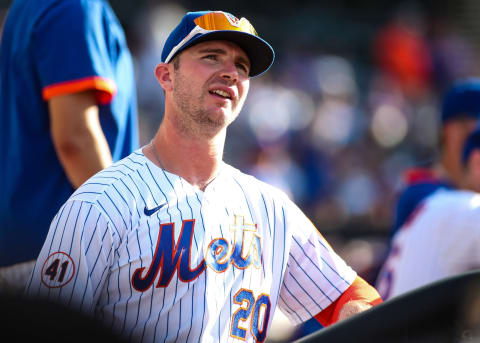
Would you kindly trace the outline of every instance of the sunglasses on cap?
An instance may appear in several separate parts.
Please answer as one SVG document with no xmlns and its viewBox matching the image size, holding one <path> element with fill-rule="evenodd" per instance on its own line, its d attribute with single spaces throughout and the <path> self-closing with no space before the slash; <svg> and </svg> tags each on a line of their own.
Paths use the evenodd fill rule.
<svg viewBox="0 0 480 343">
<path fill-rule="evenodd" d="M 194 19 L 195 24 L 202 28 L 206 30 L 212 31 L 221 30 L 229 30 L 240 31 L 252 34 L 258 37 L 258 35 L 254 28 L 251 24 L 247 19 L 243 17 L 239 19 L 232 15 L 228 13 L 222 12 L 211 12 L 204 15 Z"/>
<path fill-rule="evenodd" d="M 229 40 L 239 45 L 247 54 L 250 60 L 252 67 L 250 71 L 250 76 L 256 76 L 266 71 L 273 62 L 274 56 L 273 50 L 269 44 L 260 37 L 250 22 L 245 18 L 239 19 L 228 13 L 220 11 L 206 11 L 202 12 L 188 12 L 182 19 L 180 23 L 169 36 L 165 44 L 162 54 L 162 59 L 165 63 L 169 63 L 177 54 L 194 44 L 204 41 L 217 39 L 220 40 Z"/>
</svg>

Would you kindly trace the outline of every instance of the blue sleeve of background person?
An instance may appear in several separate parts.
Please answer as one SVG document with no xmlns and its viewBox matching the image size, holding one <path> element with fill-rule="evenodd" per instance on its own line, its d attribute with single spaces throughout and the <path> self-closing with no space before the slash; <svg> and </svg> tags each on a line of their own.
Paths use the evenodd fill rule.
<svg viewBox="0 0 480 343">
<path fill-rule="evenodd" d="M 395 218 L 389 237 L 390 240 L 398 230 L 407 220 L 411 214 L 420 203 L 428 196 L 440 188 L 451 187 L 445 183 L 431 183 L 424 182 L 426 183 L 419 183 L 408 186 L 401 194 L 397 202 Z"/>
<path fill-rule="evenodd" d="M 2 69 L 0 76 L 2 92 L 0 98 L 0 109 L 2 119 L 0 127 L 0 164 L 10 167 L 0 169 L 1 180 L 0 211 L 0 267 L 35 259 L 38 255 L 53 217 L 57 211 L 72 193 L 73 189 L 57 157 L 49 130 L 50 121 L 47 103 L 42 96 L 45 87 L 91 77 L 108 78 L 117 86 L 117 94 L 107 103 L 99 104 L 99 120 L 115 161 L 126 156 L 138 147 L 137 109 L 133 65 L 122 28 L 106 0 L 16 0 L 10 8 L 4 26 L 0 58 Z"/>
<path fill-rule="evenodd" d="M 104 24 L 101 1 L 80 1 L 64 0 L 58 2 L 43 14 L 34 31 L 34 51 L 40 81 L 43 87 L 58 83 L 96 76 L 105 77 L 114 80 L 108 52 L 108 48 L 105 43 L 102 24 Z"/>
<path fill-rule="evenodd" d="M 132 60 L 123 30 L 113 11 L 106 1 L 100 0 L 61 0 L 44 15 L 35 30 L 35 53 L 38 74 L 43 88 L 64 82 L 93 77 L 101 77 L 112 81 L 116 87 L 116 92 L 110 104 L 99 104 L 101 126 L 111 150 L 113 160 L 116 161 L 126 156 L 139 147 L 136 94 L 134 73 Z"/>
</svg>

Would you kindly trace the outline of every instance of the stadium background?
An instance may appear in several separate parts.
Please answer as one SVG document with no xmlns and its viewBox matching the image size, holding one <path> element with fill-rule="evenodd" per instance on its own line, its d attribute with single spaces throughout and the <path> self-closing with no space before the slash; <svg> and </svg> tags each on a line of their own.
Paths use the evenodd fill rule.
<svg viewBox="0 0 480 343">
<path fill-rule="evenodd" d="M 307 214 L 340 254 L 366 279 L 373 283 L 384 253 L 396 193 L 402 182 L 402 172 L 410 166 L 429 163 L 436 155 L 438 120 L 442 94 L 451 83 L 460 78 L 479 75 L 478 51 L 480 47 L 480 2 L 473 0 L 432 1 L 371 1 L 349 0 L 323 1 L 233 1 L 223 3 L 222 9 L 250 19 L 261 36 L 271 43 L 276 52 L 276 62 L 267 74 L 254 79 L 242 114 L 229 130 L 224 159 L 235 166 L 285 190 Z M 124 28 L 135 62 L 138 94 L 141 144 L 147 143 L 154 134 L 162 115 L 163 95 L 153 76 L 154 67 L 160 60 L 161 49 L 168 34 L 186 10 L 218 9 L 218 2 L 185 0 L 172 2 L 148 0 L 109 0 Z M 0 0 L 0 17 L 3 21 L 11 1 Z"/>
</svg>

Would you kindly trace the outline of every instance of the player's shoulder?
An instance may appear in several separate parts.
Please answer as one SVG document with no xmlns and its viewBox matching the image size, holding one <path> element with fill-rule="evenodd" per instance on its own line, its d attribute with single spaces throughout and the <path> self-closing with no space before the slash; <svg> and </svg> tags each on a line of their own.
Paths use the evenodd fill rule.
<svg viewBox="0 0 480 343">
<path fill-rule="evenodd" d="M 272 185 L 265 182 L 250 174 L 244 172 L 230 165 L 226 164 L 225 163 L 224 167 L 228 175 L 232 178 L 234 182 L 238 184 L 241 188 L 250 193 L 255 192 L 261 193 L 264 197 L 269 198 L 273 198 L 279 201 L 290 201 L 288 195 L 282 190 Z"/>
<path fill-rule="evenodd" d="M 238 191 L 237 195 L 245 197 L 250 202 L 264 206 L 265 204 L 269 204 L 277 208 L 290 209 L 294 208 L 296 206 L 290 197 L 283 190 L 265 182 L 250 174 L 241 171 L 231 166 L 228 166 L 227 171 L 227 178 L 225 184 L 223 187 L 227 192 Z"/>
<path fill-rule="evenodd" d="M 453 189 L 453 186 L 446 181 L 438 178 L 436 176 L 431 168 L 411 168 L 404 173 L 403 178 L 403 185 L 400 189 L 396 205 L 396 213 L 394 225 L 393 224 L 391 235 L 393 235 L 400 227 L 404 225 L 415 212 L 415 209 L 428 198 L 439 190 L 444 189 Z"/>
<path fill-rule="evenodd" d="M 128 197 L 129 190 L 138 186 L 140 182 L 139 178 L 148 171 L 147 160 L 140 148 L 129 155 L 97 173 L 90 178 L 75 191 L 71 196 L 69 200 L 81 201 L 94 203 L 104 198 L 121 197 Z"/>
<path fill-rule="evenodd" d="M 473 210 L 480 209 L 480 193 L 468 190 L 450 189 L 442 189 L 433 194 L 435 195 L 431 197 L 431 201 L 440 204 L 444 207 L 451 208 L 455 208 L 455 207 L 467 210 Z"/>
<path fill-rule="evenodd" d="M 430 196 L 425 201 L 425 218 L 430 218 L 429 220 L 449 222 L 452 220 L 456 221 L 454 227 L 463 228 L 466 226 L 472 226 L 468 223 L 477 223 L 480 219 L 480 194 L 478 193 L 467 190 L 451 189 L 440 189 Z"/>
<path fill-rule="evenodd" d="M 445 223 L 449 223 L 448 228 L 449 232 L 458 232 L 463 240 L 470 233 L 480 233 L 480 228 L 477 223 L 480 221 L 480 194 L 469 190 L 448 190 L 444 189 L 437 192 L 429 200 L 428 218 Z"/>
<path fill-rule="evenodd" d="M 427 168 L 421 167 L 419 168 L 411 168 L 405 171 L 402 178 L 402 185 L 400 188 L 400 199 L 405 198 L 410 199 L 423 198 L 440 188 L 454 188 L 447 180 L 442 179 L 437 176 L 432 168 Z"/>
</svg>

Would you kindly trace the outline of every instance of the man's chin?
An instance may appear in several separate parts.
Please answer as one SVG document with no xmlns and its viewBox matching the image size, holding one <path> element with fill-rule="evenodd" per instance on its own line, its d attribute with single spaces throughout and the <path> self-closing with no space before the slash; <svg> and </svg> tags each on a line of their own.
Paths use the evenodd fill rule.
<svg viewBox="0 0 480 343">
<path fill-rule="evenodd" d="M 230 107 L 227 108 L 223 107 L 222 108 L 218 108 L 211 112 L 210 116 L 208 117 L 214 122 L 223 123 L 223 124 L 232 122 L 236 117 L 236 116 Z"/>
</svg>

